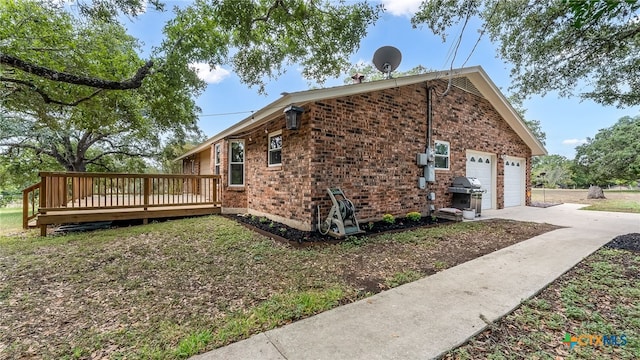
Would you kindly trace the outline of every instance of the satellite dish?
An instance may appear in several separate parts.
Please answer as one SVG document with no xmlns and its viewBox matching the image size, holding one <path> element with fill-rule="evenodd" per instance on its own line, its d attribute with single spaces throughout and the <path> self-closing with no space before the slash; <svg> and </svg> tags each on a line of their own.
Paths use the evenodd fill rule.
<svg viewBox="0 0 640 360">
<path fill-rule="evenodd" d="M 402 57 L 401 52 L 396 48 L 392 46 L 383 46 L 376 50 L 373 57 L 373 62 L 377 69 L 382 72 L 386 74 L 387 79 L 391 78 L 391 72 L 395 70 L 399 65 L 401 61 Z"/>
</svg>

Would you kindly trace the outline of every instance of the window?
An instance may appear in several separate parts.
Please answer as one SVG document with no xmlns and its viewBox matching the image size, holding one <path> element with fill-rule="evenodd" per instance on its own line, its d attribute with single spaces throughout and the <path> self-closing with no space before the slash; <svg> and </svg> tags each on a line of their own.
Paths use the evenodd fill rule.
<svg viewBox="0 0 640 360">
<path fill-rule="evenodd" d="M 216 175 L 220 175 L 221 155 L 221 144 L 216 144 L 214 147 L 214 174 Z"/>
<path fill-rule="evenodd" d="M 449 142 L 439 141 L 435 141 L 435 168 L 438 169 L 449 170 L 450 150 L 450 146 Z"/>
<path fill-rule="evenodd" d="M 230 152 L 229 161 L 229 185 L 234 186 L 244 186 L 244 165 L 245 153 L 244 140 L 231 140 L 230 145 L 229 154 Z"/>
<path fill-rule="evenodd" d="M 268 166 L 277 166 L 282 164 L 282 131 L 279 131 L 269 134 L 268 141 Z"/>
</svg>

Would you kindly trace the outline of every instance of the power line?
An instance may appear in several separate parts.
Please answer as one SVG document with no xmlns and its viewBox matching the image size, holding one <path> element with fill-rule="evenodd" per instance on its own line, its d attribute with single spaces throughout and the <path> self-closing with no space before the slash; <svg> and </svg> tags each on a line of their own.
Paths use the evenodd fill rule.
<svg viewBox="0 0 640 360">
<path fill-rule="evenodd" d="M 206 114 L 200 115 L 197 117 L 214 117 L 218 116 L 235 115 L 248 113 L 252 113 L 255 111 L 253 110 L 249 110 L 245 111 L 232 112 L 224 113 L 220 113 Z"/>
<path fill-rule="evenodd" d="M 497 1 L 495 4 L 489 17 L 484 23 L 477 40 L 468 56 L 463 63 L 461 67 L 464 67 L 472 55 L 475 51 L 484 34 L 486 31 L 487 25 L 492 19 L 497 9 L 500 2 L 501 1 Z"/>
<path fill-rule="evenodd" d="M 471 16 L 471 9 L 469 9 L 459 36 L 456 43 L 455 48 L 452 59 L 450 64 L 448 84 L 446 90 L 439 96 L 444 97 L 448 93 L 452 85 L 453 69 L 454 64 L 457 53 L 461 44 L 464 33 L 465 30 Z"/>
</svg>

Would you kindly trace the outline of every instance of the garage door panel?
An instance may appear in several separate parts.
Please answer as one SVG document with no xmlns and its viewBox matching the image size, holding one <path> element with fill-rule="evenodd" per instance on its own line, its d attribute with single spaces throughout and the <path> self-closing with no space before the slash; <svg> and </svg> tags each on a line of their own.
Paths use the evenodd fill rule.
<svg viewBox="0 0 640 360">
<path fill-rule="evenodd" d="M 525 161 L 524 159 L 510 158 L 506 158 L 504 166 L 504 207 L 523 206 L 524 184 L 524 175 Z"/>
<path fill-rule="evenodd" d="M 492 156 L 487 154 L 468 152 L 467 155 L 466 172 L 466 176 L 476 178 L 480 181 L 482 190 L 483 189 L 487 191 L 482 195 L 482 209 L 491 209 L 492 205 L 493 191 L 494 187 L 493 182 L 493 175 L 492 170 L 494 166 Z"/>
</svg>

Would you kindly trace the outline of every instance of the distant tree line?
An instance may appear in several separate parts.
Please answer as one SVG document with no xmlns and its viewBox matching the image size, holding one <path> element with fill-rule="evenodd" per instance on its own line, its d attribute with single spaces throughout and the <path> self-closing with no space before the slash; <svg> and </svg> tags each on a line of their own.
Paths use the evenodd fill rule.
<svg viewBox="0 0 640 360">
<path fill-rule="evenodd" d="M 533 185 L 555 188 L 570 188 L 574 187 L 583 188 L 593 185 L 601 186 L 616 185 L 629 185 L 635 188 L 639 186 L 640 176 L 640 127 L 640 115 L 634 117 L 626 116 L 619 119 L 617 123 L 608 128 L 602 129 L 592 138 L 588 138 L 586 143 L 577 147 L 575 158 L 571 160 L 561 155 L 550 155 L 537 157 L 533 163 L 532 176 Z"/>
</svg>

